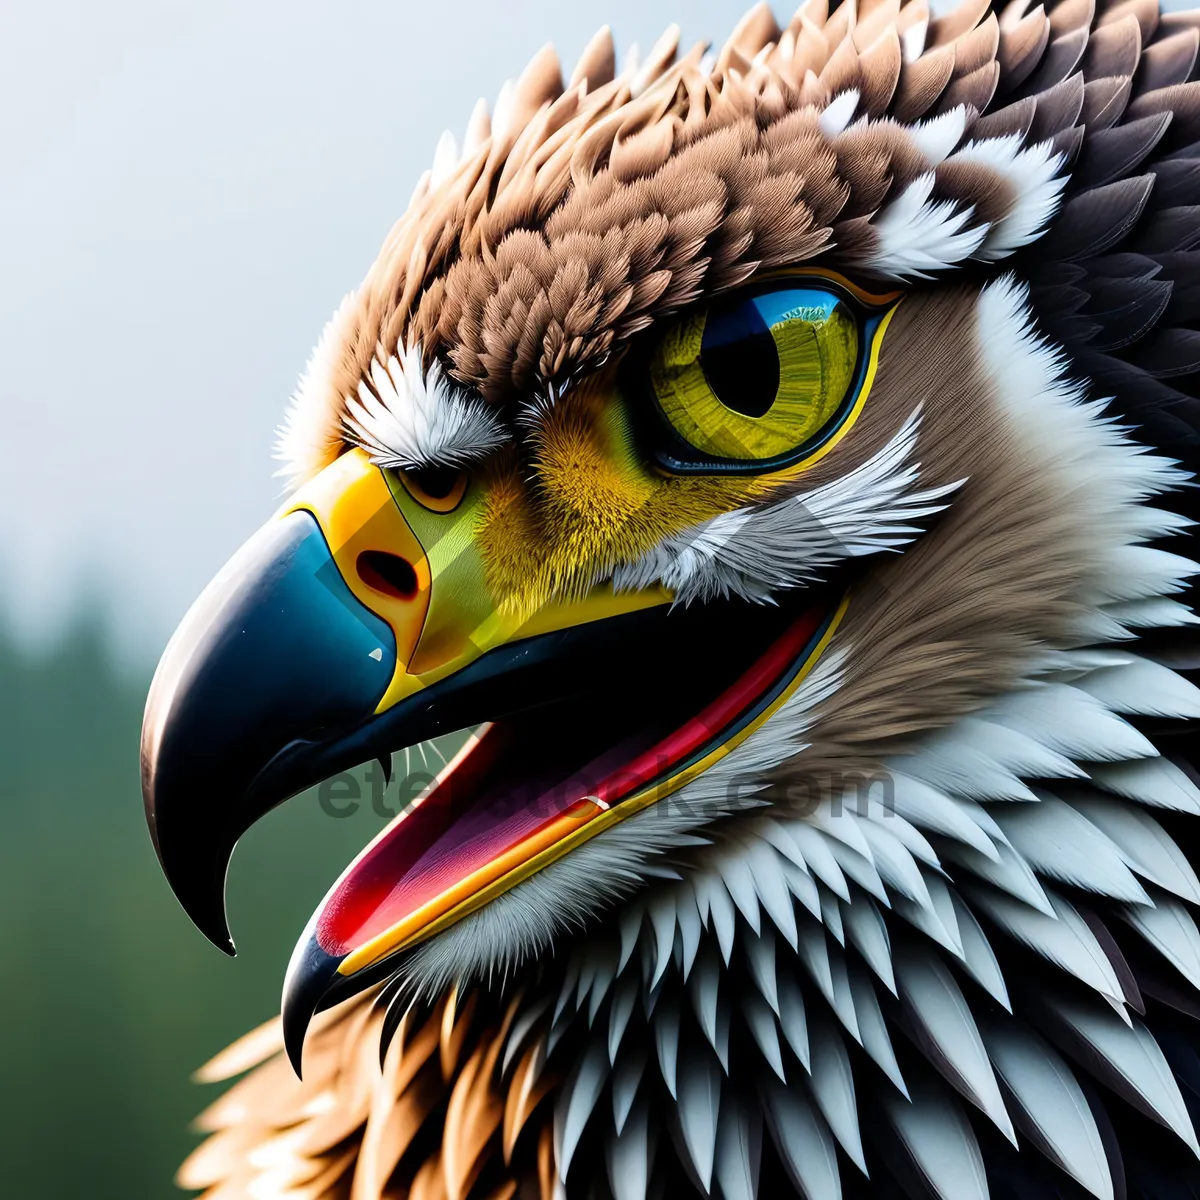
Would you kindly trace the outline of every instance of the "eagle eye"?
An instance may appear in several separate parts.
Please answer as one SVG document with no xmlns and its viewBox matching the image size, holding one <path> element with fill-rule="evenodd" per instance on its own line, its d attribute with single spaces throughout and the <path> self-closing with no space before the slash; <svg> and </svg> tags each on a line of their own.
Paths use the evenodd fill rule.
<svg viewBox="0 0 1200 1200">
<path fill-rule="evenodd" d="M 805 277 L 770 280 L 689 311 L 672 321 L 634 364 L 634 389 L 648 392 L 653 419 L 646 431 L 651 456 L 666 470 L 677 473 L 763 473 L 803 461 L 829 443 L 863 404 L 878 347 L 893 296 L 868 298 L 830 279 Z"/>
</svg>

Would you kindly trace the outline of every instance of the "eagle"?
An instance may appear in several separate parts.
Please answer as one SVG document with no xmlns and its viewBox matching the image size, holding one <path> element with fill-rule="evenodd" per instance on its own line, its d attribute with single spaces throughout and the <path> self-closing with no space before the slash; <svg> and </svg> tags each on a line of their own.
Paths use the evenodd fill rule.
<svg viewBox="0 0 1200 1200">
<path fill-rule="evenodd" d="M 1200 11 L 1161 14 L 1156 0 L 970 0 L 934 16 L 925 0 L 807 0 L 784 26 L 760 3 L 719 50 L 680 48 L 678 29 L 620 61 L 604 28 L 566 76 L 549 46 L 438 151 L 361 286 L 343 301 L 321 335 L 280 427 L 286 500 L 208 585 L 165 649 L 148 697 L 140 754 L 146 816 L 164 874 L 196 926 L 230 954 L 223 885 L 234 844 L 260 815 L 304 789 L 455 732 L 463 746 L 343 872 L 300 936 L 284 981 L 281 1017 L 222 1052 L 200 1075 L 234 1082 L 199 1121 L 207 1135 L 179 1176 L 210 1199 L 473 1200 L 803 1197 L 807 1200 L 1177 1200 L 1200 1196 L 1200 958 L 1196 746 L 1200 651 L 1189 601 L 1200 404 Z"/>
</svg>

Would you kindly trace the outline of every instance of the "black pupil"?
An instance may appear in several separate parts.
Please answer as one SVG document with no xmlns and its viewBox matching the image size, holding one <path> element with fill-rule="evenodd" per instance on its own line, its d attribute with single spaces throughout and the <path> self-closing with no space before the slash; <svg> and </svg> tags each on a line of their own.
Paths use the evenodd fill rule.
<svg viewBox="0 0 1200 1200">
<path fill-rule="evenodd" d="M 750 417 L 761 417 L 771 408 L 777 396 L 780 379 L 780 369 L 776 343 L 757 306 L 750 301 L 743 301 L 715 307 L 708 316 L 702 341 L 700 363 L 711 390 L 727 408 Z"/>
<path fill-rule="evenodd" d="M 430 498 L 440 500 L 447 498 L 453 491 L 458 482 L 462 472 L 459 468 L 440 466 L 428 466 L 405 472 L 417 488 Z"/>
</svg>

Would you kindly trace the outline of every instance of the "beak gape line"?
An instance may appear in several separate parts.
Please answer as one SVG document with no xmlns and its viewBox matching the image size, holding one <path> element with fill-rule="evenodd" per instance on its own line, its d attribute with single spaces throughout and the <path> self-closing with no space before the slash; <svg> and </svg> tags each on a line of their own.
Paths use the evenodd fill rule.
<svg viewBox="0 0 1200 1200">
<path fill-rule="evenodd" d="M 241 549 L 200 597 L 167 648 L 151 688 L 142 735 L 142 779 L 148 821 L 163 869 L 187 913 L 216 945 L 233 953 L 223 902 L 227 865 L 239 835 L 270 808 L 332 775 L 446 733 L 480 727 L 427 791 L 376 838 L 345 871 L 312 918 L 292 957 L 284 993 L 285 1037 L 296 1068 L 311 1015 L 390 974 L 403 952 L 442 931 L 613 824 L 679 790 L 748 737 L 795 691 L 829 639 L 846 605 L 838 591 L 756 609 L 735 600 L 674 608 L 660 587 L 621 595 L 604 585 L 577 601 L 556 602 L 521 621 L 491 603 L 475 535 L 483 495 L 473 482 L 449 511 L 428 510 L 361 451 L 349 451 L 304 488 Z"/>
</svg>

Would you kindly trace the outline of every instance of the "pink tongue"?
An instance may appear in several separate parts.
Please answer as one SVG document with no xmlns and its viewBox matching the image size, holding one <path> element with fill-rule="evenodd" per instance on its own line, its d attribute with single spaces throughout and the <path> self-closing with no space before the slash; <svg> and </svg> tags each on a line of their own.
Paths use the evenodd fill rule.
<svg viewBox="0 0 1200 1200">
<path fill-rule="evenodd" d="M 430 793 L 388 827 L 347 870 L 324 905 L 316 930 L 317 941 L 327 953 L 338 957 L 380 935 L 477 870 L 490 863 L 595 790 L 598 784 L 638 752 L 632 738 L 612 747 L 562 781 L 540 779 L 503 786 L 490 798 L 478 787 L 503 748 L 495 746 L 501 731 L 494 727 L 450 764 Z"/>
<path fill-rule="evenodd" d="M 593 797 L 600 808 L 608 807 L 702 748 L 799 665 L 829 614 L 823 606 L 814 606 L 797 617 L 753 663 L 688 720 L 664 734 L 644 725 L 636 737 L 614 732 L 614 724 L 578 722 L 571 718 L 536 726 L 503 723 L 486 727 L 445 769 L 431 792 L 383 831 L 342 876 L 323 905 L 316 926 L 316 941 L 330 956 L 342 957 L 392 928 L 432 900 L 490 864 L 586 798 Z M 553 764 L 554 753 L 573 752 L 588 759 L 585 766 L 572 771 L 570 761 Z"/>
</svg>

